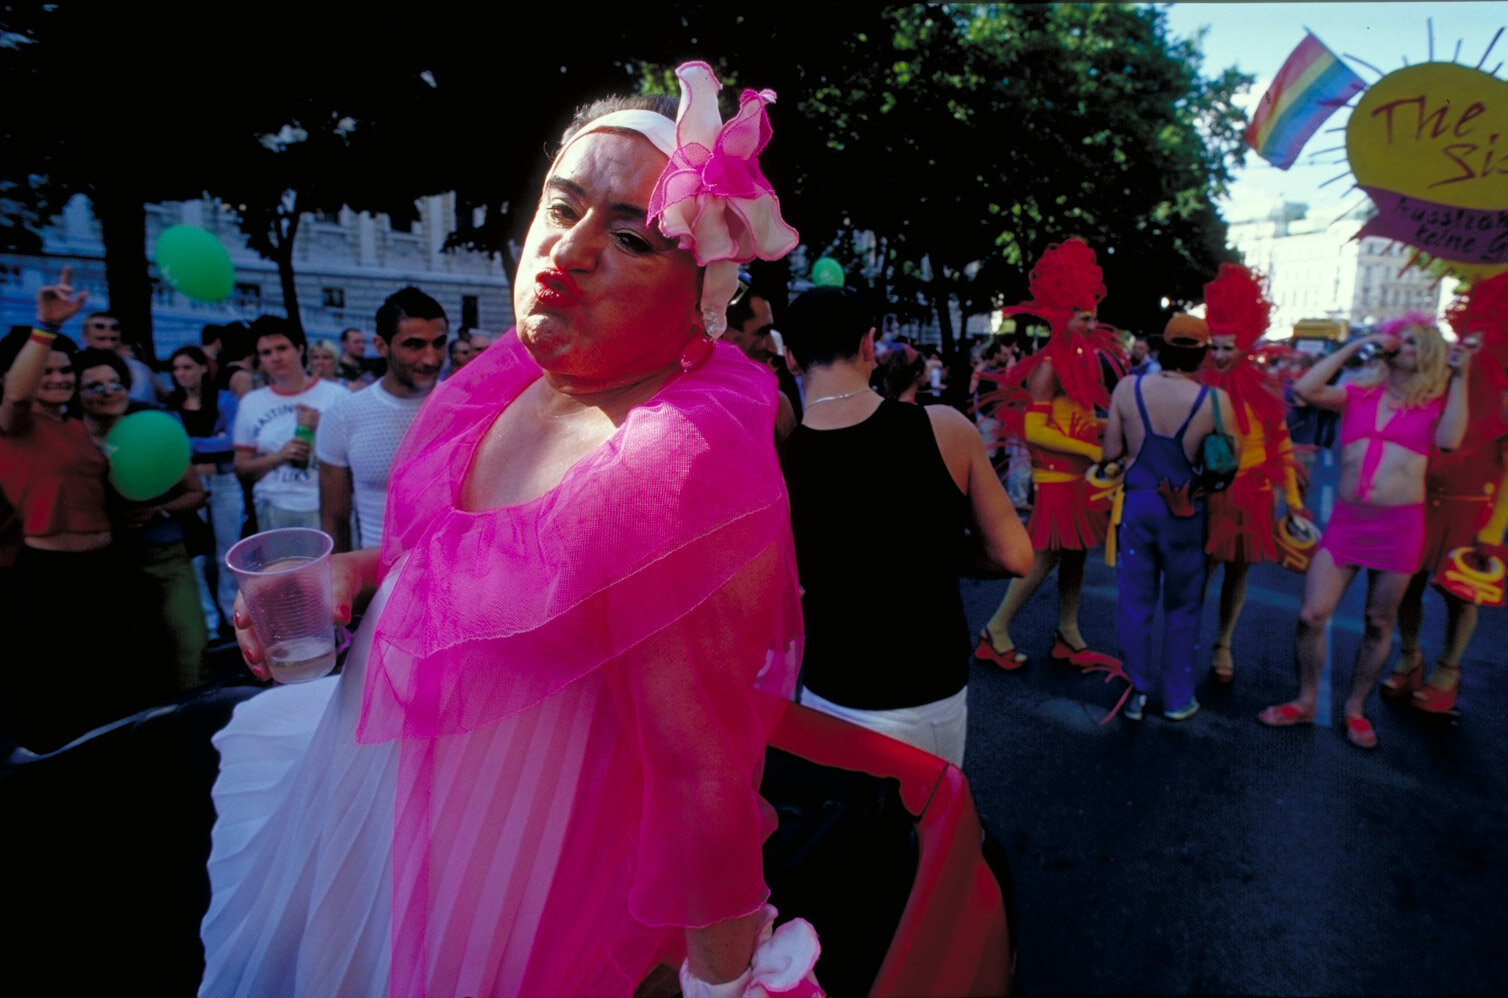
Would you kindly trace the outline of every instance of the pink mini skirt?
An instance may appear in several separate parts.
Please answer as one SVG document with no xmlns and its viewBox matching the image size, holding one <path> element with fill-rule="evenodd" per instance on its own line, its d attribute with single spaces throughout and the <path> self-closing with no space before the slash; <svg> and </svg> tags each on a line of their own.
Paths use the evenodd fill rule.
<svg viewBox="0 0 1508 998">
<path fill-rule="evenodd" d="M 1330 552 L 1336 564 L 1410 574 L 1419 571 L 1423 552 L 1425 528 L 1425 507 L 1424 503 L 1392 506 L 1378 506 L 1340 498 L 1323 532 L 1319 547 Z"/>
</svg>

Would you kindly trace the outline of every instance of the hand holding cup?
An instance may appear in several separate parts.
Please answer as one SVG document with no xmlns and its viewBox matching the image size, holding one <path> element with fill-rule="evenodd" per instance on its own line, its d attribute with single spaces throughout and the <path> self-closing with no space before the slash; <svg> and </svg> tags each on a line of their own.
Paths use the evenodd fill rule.
<svg viewBox="0 0 1508 998">
<path fill-rule="evenodd" d="M 262 532 L 239 542 L 226 554 L 227 565 L 236 576 L 240 590 L 235 606 L 234 621 L 243 656 L 254 675 L 286 683 L 311 680 L 328 674 L 335 667 L 337 647 L 331 564 L 332 539 L 321 531 L 305 528 L 286 528 Z"/>
</svg>

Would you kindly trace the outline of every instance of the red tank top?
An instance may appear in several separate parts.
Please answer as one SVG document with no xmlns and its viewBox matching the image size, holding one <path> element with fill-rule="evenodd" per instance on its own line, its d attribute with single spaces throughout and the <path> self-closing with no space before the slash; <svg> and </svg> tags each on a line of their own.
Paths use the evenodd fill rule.
<svg viewBox="0 0 1508 998">
<path fill-rule="evenodd" d="M 28 537 L 40 537 L 66 533 L 101 533 L 111 530 L 106 508 L 106 483 L 109 467 L 107 458 L 89 436 L 82 422 L 71 418 L 61 421 L 36 414 L 24 431 L 11 436 L 0 435 L 0 488 L 19 514 L 23 534 Z"/>
</svg>

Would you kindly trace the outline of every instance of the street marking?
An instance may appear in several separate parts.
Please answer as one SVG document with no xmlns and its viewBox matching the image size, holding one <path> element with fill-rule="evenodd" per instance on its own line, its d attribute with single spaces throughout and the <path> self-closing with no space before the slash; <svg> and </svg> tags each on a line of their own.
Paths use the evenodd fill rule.
<svg viewBox="0 0 1508 998">
<path fill-rule="evenodd" d="M 1331 728 L 1332 669 L 1333 650 L 1331 636 L 1331 623 L 1336 615 L 1332 613 L 1324 628 L 1324 644 L 1325 652 L 1318 684 L 1318 694 L 1316 702 L 1316 717 L 1314 723 L 1319 727 Z"/>
</svg>

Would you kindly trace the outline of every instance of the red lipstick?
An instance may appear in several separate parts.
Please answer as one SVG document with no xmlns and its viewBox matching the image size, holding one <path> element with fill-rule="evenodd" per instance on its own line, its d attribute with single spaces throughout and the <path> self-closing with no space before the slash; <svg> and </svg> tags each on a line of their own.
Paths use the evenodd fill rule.
<svg viewBox="0 0 1508 998">
<path fill-rule="evenodd" d="M 581 303 L 581 293 L 579 288 L 571 277 L 563 271 L 555 269 L 542 271 L 536 275 L 536 299 L 539 303 L 548 307 L 559 307 Z"/>
</svg>

